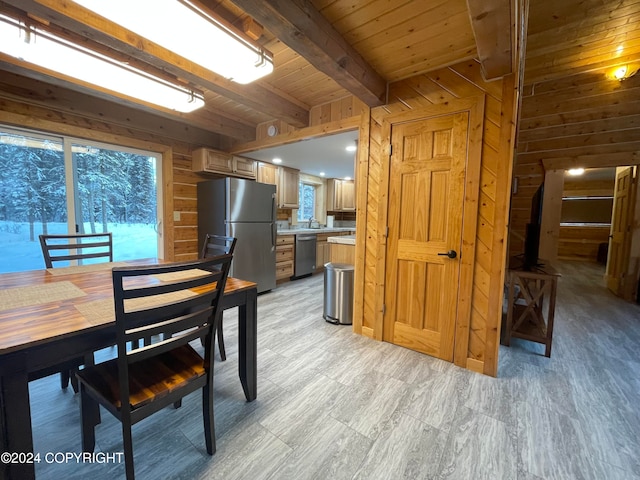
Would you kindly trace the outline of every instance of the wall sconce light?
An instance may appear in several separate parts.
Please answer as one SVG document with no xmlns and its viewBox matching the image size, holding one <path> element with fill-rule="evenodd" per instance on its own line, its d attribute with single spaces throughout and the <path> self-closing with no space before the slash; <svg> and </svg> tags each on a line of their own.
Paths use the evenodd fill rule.
<svg viewBox="0 0 640 480">
<path fill-rule="evenodd" d="M 119 25 L 177 54 L 232 81 L 242 84 L 247 84 L 272 72 L 274 68 L 272 54 L 249 38 L 188 0 L 72 0 L 76 3 Z"/>
<path fill-rule="evenodd" d="M 611 77 L 617 80 L 622 81 L 636 74 L 640 68 L 640 64 L 625 64 L 627 65 L 616 66 L 610 73 Z"/>
<path fill-rule="evenodd" d="M 77 45 L 36 27 L 26 25 L 10 17 L 0 15 L 0 52 L 20 60 L 86 83 L 114 92 L 120 93 L 131 98 L 181 112 L 190 112 L 204 105 L 204 95 L 192 89 L 166 81 L 106 56 Z"/>
<path fill-rule="evenodd" d="M 567 171 L 568 174 L 572 176 L 579 176 L 584 174 L 585 173 L 585 169 L 583 168 L 572 168 Z"/>
</svg>

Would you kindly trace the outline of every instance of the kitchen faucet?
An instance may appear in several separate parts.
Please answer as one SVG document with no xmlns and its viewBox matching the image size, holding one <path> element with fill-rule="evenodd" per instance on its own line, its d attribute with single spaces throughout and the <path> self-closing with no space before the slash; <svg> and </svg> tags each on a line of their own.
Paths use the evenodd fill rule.
<svg viewBox="0 0 640 480">
<path fill-rule="evenodd" d="M 311 216 L 308 221 L 308 228 L 312 228 L 311 227 L 313 221 L 318 221 L 312 216 Z"/>
</svg>

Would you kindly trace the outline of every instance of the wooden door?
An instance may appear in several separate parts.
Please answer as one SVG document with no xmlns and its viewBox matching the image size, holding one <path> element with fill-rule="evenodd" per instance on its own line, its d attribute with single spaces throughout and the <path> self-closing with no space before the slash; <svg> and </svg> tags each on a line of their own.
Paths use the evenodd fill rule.
<svg viewBox="0 0 640 480">
<path fill-rule="evenodd" d="M 465 179 L 465 168 L 467 156 L 469 112 L 462 112 L 444 116 L 391 126 L 392 151 L 390 173 L 387 262 L 385 299 L 384 340 L 453 362 L 454 334 L 458 301 Z M 445 254 L 454 250 L 457 256 L 451 258 Z"/>
<path fill-rule="evenodd" d="M 624 287 L 625 275 L 629 261 L 629 251 L 631 236 L 631 220 L 633 216 L 633 210 L 632 206 L 634 187 L 633 168 L 629 167 L 620 170 L 616 177 L 611 229 L 610 233 L 607 265 L 605 278 L 609 289 L 618 296 L 624 296 Z"/>
</svg>

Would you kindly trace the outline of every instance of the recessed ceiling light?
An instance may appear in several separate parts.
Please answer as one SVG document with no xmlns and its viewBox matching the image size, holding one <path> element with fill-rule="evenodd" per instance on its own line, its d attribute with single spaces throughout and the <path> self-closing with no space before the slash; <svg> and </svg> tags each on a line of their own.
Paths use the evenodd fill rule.
<svg viewBox="0 0 640 480">
<path fill-rule="evenodd" d="M 348 181 L 352 179 L 353 178 L 346 176 L 348 177 L 343 177 L 345 178 L 343 179 Z"/>
<path fill-rule="evenodd" d="M 272 161 L 273 163 L 278 164 L 282 163 L 282 159 L 280 158 L 273 158 Z"/>
<path fill-rule="evenodd" d="M 585 170 L 584 168 L 574 168 L 568 170 L 568 174 L 572 176 L 578 176 L 584 174 Z"/>
<path fill-rule="evenodd" d="M 345 148 L 345 150 L 348 152 L 355 152 L 357 149 L 356 145 L 350 145 Z"/>
<path fill-rule="evenodd" d="M 325 172 L 321 172 L 318 174 L 322 177 L 325 176 Z"/>
</svg>

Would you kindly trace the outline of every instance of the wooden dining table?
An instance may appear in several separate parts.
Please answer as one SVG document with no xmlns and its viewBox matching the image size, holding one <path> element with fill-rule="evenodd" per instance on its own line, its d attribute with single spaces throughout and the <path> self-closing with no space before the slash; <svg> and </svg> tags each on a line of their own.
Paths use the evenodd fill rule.
<svg viewBox="0 0 640 480">
<path fill-rule="evenodd" d="M 116 344 L 115 315 L 107 307 L 113 299 L 111 267 L 125 264 L 116 262 L 63 268 L 0 274 L 0 442 L 3 456 L 0 465 L 0 479 L 35 479 L 35 465 L 29 462 L 29 457 L 33 452 L 33 444 L 28 382 L 39 372 L 45 372 L 52 367 Z M 222 302 L 223 310 L 238 306 L 239 376 L 247 401 L 255 401 L 257 394 L 257 286 L 254 282 L 228 277 Z M 151 260 L 140 260 L 125 265 L 140 265 L 166 262 Z"/>
</svg>

